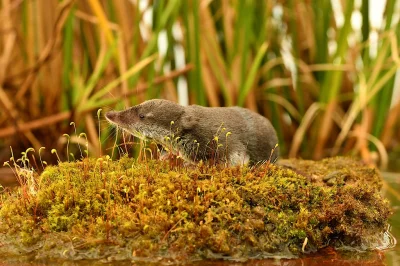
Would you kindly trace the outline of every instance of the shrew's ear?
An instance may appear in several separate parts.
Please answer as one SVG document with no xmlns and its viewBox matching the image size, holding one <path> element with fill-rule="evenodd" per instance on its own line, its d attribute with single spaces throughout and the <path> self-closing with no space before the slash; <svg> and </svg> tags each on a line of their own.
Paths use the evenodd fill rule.
<svg viewBox="0 0 400 266">
<path fill-rule="evenodd" d="M 181 115 L 181 119 L 182 127 L 185 129 L 190 129 L 194 127 L 198 122 L 199 119 L 195 116 L 194 112 L 193 112 L 190 110 L 185 110 L 182 116 Z"/>
</svg>

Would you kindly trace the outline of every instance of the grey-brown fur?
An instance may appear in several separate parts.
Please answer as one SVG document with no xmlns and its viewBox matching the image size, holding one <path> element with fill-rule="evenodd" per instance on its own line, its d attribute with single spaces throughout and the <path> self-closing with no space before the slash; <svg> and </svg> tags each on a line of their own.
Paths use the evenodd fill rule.
<svg viewBox="0 0 400 266">
<path fill-rule="evenodd" d="M 185 107 L 167 100 L 155 99 L 143 103 L 120 112 L 111 111 L 106 113 L 106 117 L 110 122 L 139 137 L 153 140 L 179 154 L 187 161 L 211 160 L 215 159 L 222 162 L 226 162 L 230 165 L 242 164 L 247 162 L 256 163 L 270 159 L 271 151 L 275 149 L 270 161 L 275 162 L 278 157 L 279 151 L 276 147 L 278 140 L 275 130 L 268 119 L 247 109 L 236 107 L 204 107 L 193 105 Z M 140 119 L 140 115 L 145 116 Z"/>
</svg>

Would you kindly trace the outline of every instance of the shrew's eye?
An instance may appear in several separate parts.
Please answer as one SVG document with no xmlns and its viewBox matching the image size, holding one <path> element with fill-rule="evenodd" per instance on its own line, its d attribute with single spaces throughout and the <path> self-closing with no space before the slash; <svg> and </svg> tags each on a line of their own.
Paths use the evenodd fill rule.
<svg viewBox="0 0 400 266">
<path fill-rule="evenodd" d="M 145 117 L 144 114 L 139 114 L 139 117 L 142 119 Z"/>
</svg>

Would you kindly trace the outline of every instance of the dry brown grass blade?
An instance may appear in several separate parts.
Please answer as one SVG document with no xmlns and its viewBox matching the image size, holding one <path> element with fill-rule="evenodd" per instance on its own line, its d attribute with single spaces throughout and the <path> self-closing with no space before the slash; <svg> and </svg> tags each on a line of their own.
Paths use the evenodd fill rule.
<svg viewBox="0 0 400 266">
<path fill-rule="evenodd" d="M 346 138 L 351 129 L 351 128 L 359 113 L 383 87 L 397 71 L 397 65 L 391 67 L 391 69 L 387 71 L 385 75 L 369 90 L 368 95 L 365 96 L 365 100 L 355 99 L 352 104 L 349 110 L 343 126 L 342 130 L 336 140 L 333 150 L 333 154 L 337 154 L 342 144 Z M 360 88 L 367 85 L 361 83 Z"/>
<path fill-rule="evenodd" d="M 58 38 L 55 42 L 51 58 L 42 68 L 39 75 L 36 79 L 35 86 L 31 86 L 29 100 L 32 107 L 30 108 L 32 112 L 30 117 L 40 117 L 43 111 L 41 107 L 41 100 L 43 100 L 44 107 L 48 114 L 55 113 L 59 111 L 57 103 L 61 102 L 60 96 L 62 93 L 62 79 L 61 81 L 62 73 L 58 70 L 63 69 L 63 60 L 58 48 L 60 47 L 64 27 L 59 28 L 59 34 Z M 57 2 L 38 1 L 36 10 L 38 25 L 38 32 L 40 33 L 38 37 L 38 50 L 43 51 L 46 47 L 47 43 L 54 35 L 54 25 L 57 20 L 56 13 L 52 10 L 57 10 L 58 6 Z M 42 92 L 46 90 L 46 97 L 42 97 Z M 65 21 L 69 14 L 67 11 Z"/>
<path fill-rule="evenodd" d="M 101 156 L 101 148 L 99 142 L 99 137 L 97 132 L 96 124 L 92 115 L 91 113 L 85 115 L 85 124 L 88 135 L 89 142 L 91 143 L 96 154 L 95 156 Z"/>
<path fill-rule="evenodd" d="M 12 126 L 6 128 L 0 129 L 0 138 L 7 137 L 14 134 L 18 132 L 24 132 L 30 130 L 35 129 L 53 124 L 67 119 L 71 117 L 72 113 L 73 112 L 67 111 L 36 120 L 30 122 L 22 123 L 17 128 Z M 189 71 L 193 68 L 193 65 L 187 65 L 187 66 L 179 70 L 171 72 L 167 75 L 155 78 L 153 84 L 145 84 L 141 85 L 135 90 L 130 91 L 126 94 L 121 97 L 128 97 L 142 93 L 143 93 L 151 86 L 160 84 L 166 81 L 179 76 Z M 115 98 L 112 103 L 116 103 L 120 101 L 120 98 Z M 93 111 L 92 109 L 85 109 L 84 112 Z"/>
<path fill-rule="evenodd" d="M 33 148 L 36 150 L 41 149 L 39 148 L 43 146 L 36 136 L 30 131 L 25 131 L 27 132 L 23 132 L 24 135 L 28 140 Z"/>
<path fill-rule="evenodd" d="M 290 87 L 293 83 L 293 79 L 290 77 L 286 77 L 288 78 L 274 78 L 264 83 L 261 87 L 263 90 L 267 90 L 271 88 L 283 87 L 288 86 Z"/>
<path fill-rule="evenodd" d="M 304 116 L 299 127 L 296 131 L 294 135 L 292 144 L 290 148 L 289 154 L 289 158 L 293 158 L 296 157 L 300 147 L 300 145 L 304 138 L 305 134 L 307 130 L 318 113 L 322 108 L 321 104 L 317 102 L 315 102 L 309 107 Z"/>
<path fill-rule="evenodd" d="M 260 74 L 259 70 L 255 77 L 253 84 L 253 89 L 251 89 L 246 97 L 245 104 L 246 108 L 247 108 L 255 112 L 258 112 L 256 94 L 257 93 L 254 87 L 258 87 L 258 85 L 256 85 L 260 83 Z"/>
<path fill-rule="evenodd" d="M 18 124 L 22 122 L 18 117 L 18 113 L 15 107 L 13 102 L 3 89 L 2 85 L 4 81 L 6 71 L 10 62 L 10 57 L 12 54 L 12 50 L 14 46 L 16 39 L 16 32 L 13 30 L 9 30 L 3 35 L 4 41 L 3 45 L 4 49 L 0 59 L 0 105 L 2 105 L 6 111 L 6 116 L 13 120 L 13 122 L 18 128 Z M 12 29 L 13 27 L 11 16 L 11 10 L 12 6 L 9 0 L 3 0 L 3 11 L 2 15 L 3 19 L 3 25 L 5 29 Z M 29 131 L 24 133 L 26 138 L 30 141 L 35 148 L 40 148 L 40 143 L 34 135 Z"/>
<path fill-rule="evenodd" d="M 218 79 L 217 75 L 223 82 L 227 90 L 227 101 L 229 105 L 235 102 L 236 96 L 235 87 L 232 82 L 229 71 L 224 60 L 221 56 L 223 54 L 220 46 L 217 42 L 217 34 L 209 6 L 202 5 L 201 12 L 201 17 L 203 18 L 203 22 L 201 24 L 201 31 L 203 38 L 201 38 L 202 48 L 208 57 L 209 65 L 215 64 L 215 68 L 208 71 L 215 74 L 213 75 Z M 217 71 L 220 73 L 215 73 Z"/>
<path fill-rule="evenodd" d="M 357 146 L 358 144 L 357 150 L 359 150 L 362 158 L 365 163 L 371 166 L 377 166 L 377 160 L 370 151 L 368 147 L 368 141 L 375 145 L 379 154 L 380 163 L 379 165 L 380 169 L 385 170 L 387 169 L 389 162 L 389 157 L 386 148 L 380 140 L 374 136 L 368 133 L 361 127 L 363 126 L 355 125 L 355 129 L 349 133 L 349 137 L 353 137 L 357 138 Z"/>
<path fill-rule="evenodd" d="M 400 102 L 398 102 L 392 109 L 389 113 L 388 116 L 386 123 L 382 132 L 382 137 L 381 135 L 382 142 L 385 147 L 389 147 L 389 146 L 393 140 L 393 137 L 396 123 L 399 123 L 400 111 Z"/>
<path fill-rule="evenodd" d="M 150 86 L 154 85 L 158 85 L 176 77 L 177 77 L 193 69 L 194 65 L 190 64 L 186 66 L 185 67 L 178 70 L 174 71 L 171 72 L 166 75 L 155 78 L 153 82 L 151 84 L 145 83 L 140 84 L 133 90 L 131 90 L 127 93 L 122 95 L 121 97 L 127 97 L 136 96 L 141 94 L 145 92 Z M 120 101 L 120 98 L 115 98 L 117 99 L 113 99 L 111 104 L 114 104 Z"/>
<path fill-rule="evenodd" d="M 271 72 L 272 69 L 276 67 L 281 66 L 284 64 L 284 60 L 282 58 L 278 57 L 269 60 L 261 66 L 259 71 L 264 75 L 266 75 Z"/>
<path fill-rule="evenodd" d="M 123 34 L 122 35 L 119 31 L 118 46 L 119 63 L 118 65 L 119 69 L 119 73 L 126 73 L 128 69 L 128 62 L 124 47 Z M 121 90 L 123 94 L 127 94 L 129 90 L 128 83 L 128 79 L 127 81 L 126 79 L 121 82 Z M 128 102 L 127 98 L 124 98 L 124 102 L 125 106 L 128 106 L 129 104 L 129 100 Z"/>
<path fill-rule="evenodd" d="M 93 76 L 101 70 L 104 59 L 106 56 L 108 48 L 103 34 L 100 37 L 100 47 L 97 58 L 96 59 L 92 75 Z M 88 84 L 85 86 L 85 90 L 79 104 L 81 106 L 85 106 L 88 100 L 94 89 L 96 84 L 93 83 L 89 84 L 91 80 L 91 78 L 89 78 Z"/>
<path fill-rule="evenodd" d="M 215 80 L 210 67 L 207 61 L 206 55 L 204 51 L 201 51 L 201 59 L 202 63 L 201 72 L 205 90 L 206 90 L 206 94 L 209 102 L 210 107 L 215 107 L 220 106 L 219 100 L 218 97 L 220 91 L 217 83 Z"/>
<path fill-rule="evenodd" d="M 233 36 L 234 26 L 235 12 L 229 0 L 222 0 L 221 5 L 222 3 L 222 8 L 223 16 L 222 14 L 224 32 L 226 41 L 225 42 L 227 47 L 226 47 L 228 51 L 231 51 L 233 46 Z"/>
<path fill-rule="evenodd" d="M 301 118 L 301 116 L 297 109 L 285 98 L 277 94 L 269 93 L 267 95 L 266 93 L 266 98 L 270 101 L 277 103 L 283 107 L 296 121 L 300 122 Z"/>
<path fill-rule="evenodd" d="M 23 0 L 14 0 L 13 2 L 8 4 L 9 6 L 7 10 L 6 9 L 4 4 L 3 3 L 3 8 L 4 9 L 0 10 L 0 20 L 3 21 L 4 21 L 4 16 L 8 16 L 7 13 L 16 9 L 25 1 Z"/>
<path fill-rule="evenodd" d="M 17 111 L 14 107 L 13 103 L 5 92 L 2 86 L 0 86 L 0 103 L 3 107 L 6 112 L 6 115 L 10 117 L 13 121 L 16 121 L 17 117 Z"/>
<path fill-rule="evenodd" d="M 97 60 L 98 54 L 98 46 L 101 40 L 99 38 L 98 34 L 96 34 L 97 32 L 93 30 L 93 21 L 80 17 L 82 20 L 81 26 L 82 28 L 82 33 L 85 37 L 85 41 L 87 42 L 87 47 L 86 49 L 82 47 L 82 51 L 86 51 L 86 53 L 88 53 L 90 60 L 91 65 L 95 65 Z M 76 13 L 78 13 L 78 10 L 85 14 L 89 14 L 87 13 L 90 12 L 90 7 L 86 7 L 87 2 L 85 1 L 78 1 L 76 5 L 80 7 L 77 9 Z M 98 23 L 97 17 L 96 19 L 96 23 Z M 113 26 L 109 24 L 110 28 Z M 84 22 L 88 22 L 89 23 L 84 23 Z M 115 25 L 116 27 L 119 25 Z"/>
<path fill-rule="evenodd" d="M 2 17 L 3 19 L 3 26 L 2 31 L 6 32 L 3 36 L 3 52 L 0 58 L 0 102 L 6 110 L 9 117 L 15 121 L 17 117 L 17 112 L 15 108 L 13 103 L 5 92 L 2 86 L 4 82 L 6 70 L 8 69 L 8 65 L 10 61 L 11 52 L 15 43 L 16 37 L 16 32 L 13 30 L 7 30 L 13 28 L 11 17 L 11 6 L 9 0 L 4 0 L 3 3 Z"/>
<path fill-rule="evenodd" d="M 314 159 L 319 160 L 323 158 L 325 156 L 324 151 L 325 146 L 331 132 L 333 125 L 333 115 L 335 111 L 337 104 L 336 100 L 332 100 L 327 106 L 321 119 L 322 119 L 317 137 L 316 145 L 314 151 Z"/>
<path fill-rule="evenodd" d="M 297 27 L 298 25 L 297 31 L 302 34 L 297 34 L 298 41 L 300 44 L 299 46 L 300 50 L 310 50 L 310 54 L 309 56 L 310 62 L 315 57 L 316 49 L 315 30 L 314 24 L 315 22 L 315 18 L 313 10 L 311 5 L 306 3 L 302 1 L 296 1 L 295 9 L 291 10 L 296 13 L 292 15 L 296 16 Z"/>
<path fill-rule="evenodd" d="M 254 90 L 250 90 L 250 91 L 246 97 L 245 104 L 246 108 L 247 108 L 255 112 L 259 111 L 258 110 L 257 106 L 256 91 Z"/>
<path fill-rule="evenodd" d="M 63 27 L 65 23 L 71 8 L 73 0 L 66 0 L 60 4 L 58 14 L 55 25 L 53 29 L 53 35 L 48 41 L 45 47 L 41 52 L 39 58 L 35 64 L 29 71 L 27 77 L 21 86 L 16 96 L 16 101 L 19 101 L 25 94 L 29 88 L 36 77 L 38 76 L 37 73 L 39 70 L 51 57 L 57 42 L 59 41 L 62 31 Z"/>
<path fill-rule="evenodd" d="M 0 59 L 0 84 L 3 84 L 6 70 L 8 69 L 8 65 L 10 61 L 11 52 L 15 44 L 16 38 L 16 33 L 14 29 L 13 31 L 13 26 L 11 16 L 11 6 L 9 0 L 5 0 L 3 3 L 2 22 L 2 26 L 1 31 L 3 31 L 3 52 Z"/>
<path fill-rule="evenodd" d="M 231 85 L 229 88 L 229 90 L 232 95 L 232 101 L 233 103 L 237 103 L 239 93 L 239 89 L 241 85 L 241 62 L 242 60 L 241 53 L 240 53 L 234 57 L 231 64 L 231 77 L 230 81 Z"/>
<path fill-rule="evenodd" d="M 99 21 L 100 28 L 104 33 L 106 37 L 109 44 L 110 45 L 114 43 L 114 38 L 108 26 L 108 20 L 105 14 L 101 5 L 98 0 L 89 0 L 88 2 Z"/>
<path fill-rule="evenodd" d="M 171 101 L 178 102 L 178 95 L 175 84 L 174 83 L 172 80 L 167 80 L 164 82 L 163 89 L 164 89 L 163 98 L 164 98 Z"/>
<path fill-rule="evenodd" d="M 311 72 L 326 71 L 342 71 L 347 72 L 354 71 L 354 66 L 353 66 L 349 64 L 336 65 L 332 64 L 316 64 L 308 65 L 304 64 L 302 65 L 308 67 L 304 69 L 306 69 Z"/>
<path fill-rule="evenodd" d="M 116 13 L 119 14 L 116 18 L 118 21 L 121 28 L 123 43 L 123 45 L 127 44 L 129 40 L 131 40 L 133 34 L 132 30 L 132 26 L 134 22 L 132 18 L 136 15 L 132 12 L 132 6 L 129 2 L 125 1 L 113 1 L 114 5 L 115 5 Z"/>
<path fill-rule="evenodd" d="M 369 165 L 374 165 L 374 163 L 371 152 L 368 147 L 368 143 L 367 136 L 370 129 L 370 122 L 372 119 L 372 114 L 371 110 L 365 109 L 364 108 L 362 119 L 360 124 L 356 124 L 354 127 L 354 135 L 357 137 L 356 150 L 360 151 L 361 159 L 362 157 L 363 161 Z"/>
<path fill-rule="evenodd" d="M 0 129 L 0 138 L 7 137 L 11 135 L 15 134 L 18 132 L 23 132 L 49 125 L 68 119 L 71 115 L 71 111 L 66 111 L 68 112 L 64 112 L 39 119 L 29 122 L 22 123 L 18 125 L 18 128 L 12 126 L 6 128 Z"/>
<path fill-rule="evenodd" d="M 92 24 L 99 24 L 99 22 L 98 18 L 85 12 L 81 10 L 76 10 L 75 12 L 75 16 L 83 21 L 86 21 Z M 119 25 L 109 21 L 107 23 L 108 28 L 109 28 L 115 31 L 119 31 Z"/>
</svg>

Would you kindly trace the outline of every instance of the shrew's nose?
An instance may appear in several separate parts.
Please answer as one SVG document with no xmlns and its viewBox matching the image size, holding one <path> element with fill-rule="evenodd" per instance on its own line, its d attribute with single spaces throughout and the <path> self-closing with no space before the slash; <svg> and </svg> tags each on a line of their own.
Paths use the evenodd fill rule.
<svg viewBox="0 0 400 266">
<path fill-rule="evenodd" d="M 108 120 L 112 121 L 116 121 L 115 120 L 117 116 L 118 112 L 114 111 L 110 111 L 106 113 L 105 116 Z"/>
</svg>

